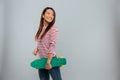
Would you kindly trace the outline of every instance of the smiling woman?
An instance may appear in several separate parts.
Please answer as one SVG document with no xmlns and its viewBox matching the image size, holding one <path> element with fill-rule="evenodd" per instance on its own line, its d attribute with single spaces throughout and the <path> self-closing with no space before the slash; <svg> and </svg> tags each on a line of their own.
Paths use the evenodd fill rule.
<svg viewBox="0 0 120 80">
<path fill-rule="evenodd" d="M 51 62 L 52 58 L 57 56 L 55 50 L 56 43 L 57 33 L 58 31 L 56 27 L 54 26 L 56 14 L 53 8 L 49 7 L 46 7 L 43 11 L 41 15 L 41 18 L 39 28 L 36 34 L 35 39 L 37 42 L 37 49 L 36 47 L 33 53 L 35 55 L 39 55 L 40 58 L 49 58 L 47 59 L 46 68 L 44 69 L 40 69 L 38 70 L 39 74 L 40 80 L 49 80 L 49 74 L 51 74 L 51 76 L 53 79 L 54 80 L 62 80 L 60 71 L 60 67 L 56 67 L 52 68 L 51 66 Z"/>
</svg>

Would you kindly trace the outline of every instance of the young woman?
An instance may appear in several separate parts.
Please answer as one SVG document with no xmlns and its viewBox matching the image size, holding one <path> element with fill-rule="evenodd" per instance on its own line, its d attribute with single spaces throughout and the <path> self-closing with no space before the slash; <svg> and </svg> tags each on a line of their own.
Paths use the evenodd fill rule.
<svg viewBox="0 0 120 80">
<path fill-rule="evenodd" d="M 34 49 L 33 54 L 35 55 L 39 55 L 40 58 L 48 58 L 46 65 L 46 69 L 39 69 L 38 71 L 40 79 L 41 80 L 49 80 L 49 75 L 51 75 L 52 79 L 55 80 L 62 80 L 61 76 L 60 69 L 61 68 L 57 67 L 52 68 L 51 65 L 51 59 L 54 57 L 56 57 L 55 48 L 56 43 L 57 35 L 58 30 L 57 29 L 54 25 L 56 16 L 56 14 L 53 8 L 49 7 L 46 7 L 43 11 L 41 15 L 41 18 L 39 28 L 35 36 L 35 41 L 37 41 L 37 48 Z"/>
</svg>

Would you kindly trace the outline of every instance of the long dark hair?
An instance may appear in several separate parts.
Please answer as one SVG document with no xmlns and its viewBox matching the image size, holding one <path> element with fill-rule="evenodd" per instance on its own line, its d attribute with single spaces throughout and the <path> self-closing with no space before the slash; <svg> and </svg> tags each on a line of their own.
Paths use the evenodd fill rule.
<svg viewBox="0 0 120 80">
<path fill-rule="evenodd" d="M 49 23 L 45 31 L 41 36 L 40 39 L 42 39 L 49 30 L 54 24 L 55 23 L 56 15 L 55 10 L 51 7 L 46 7 L 43 11 L 41 15 L 41 17 L 39 27 L 37 32 L 35 36 L 35 40 L 39 40 L 38 39 L 43 27 L 43 22 L 44 20 L 43 16 L 48 9 L 51 9 L 52 10 L 54 14 L 54 18 L 52 22 Z"/>
</svg>

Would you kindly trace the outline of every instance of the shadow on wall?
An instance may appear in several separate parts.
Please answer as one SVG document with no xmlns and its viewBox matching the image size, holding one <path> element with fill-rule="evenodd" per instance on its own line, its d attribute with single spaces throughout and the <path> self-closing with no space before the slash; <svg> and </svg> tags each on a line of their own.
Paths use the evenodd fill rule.
<svg viewBox="0 0 120 80">
<path fill-rule="evenodd" d="M 120 74 L 120 0 L 116 0 L 115 8 L 116 7 L 115 11 L 116 13 L 115 12 L 116 24 L 116 29 L 115 27 L 116 36 L 117 40 L 116 38 L 117 42 L 116 40 L 117 43 L 116 44 L 118 47 L 118 56 L 119 70 L 119 76 Z M 120 80 L 120 75 L 118 79 L 119 80 Z"/>
</svg>

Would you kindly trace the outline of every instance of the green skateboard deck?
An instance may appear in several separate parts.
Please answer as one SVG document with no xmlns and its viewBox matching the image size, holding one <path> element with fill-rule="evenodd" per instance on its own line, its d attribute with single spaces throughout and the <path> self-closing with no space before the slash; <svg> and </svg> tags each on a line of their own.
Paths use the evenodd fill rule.
<svg viewBox="0 0 120 80">
<path fill-rule="evenodd" d="M 47 61 L 47 58 L 39 58 L 41 59 L 37 59 L 31 62 L 31 67 L 38 69 L 44 69 Z M 58 67 L 66 64 L 66 59 L 64 58 L 52 58 L 51 62 L 51 66 L 54 67 Z"/>
</svg>

